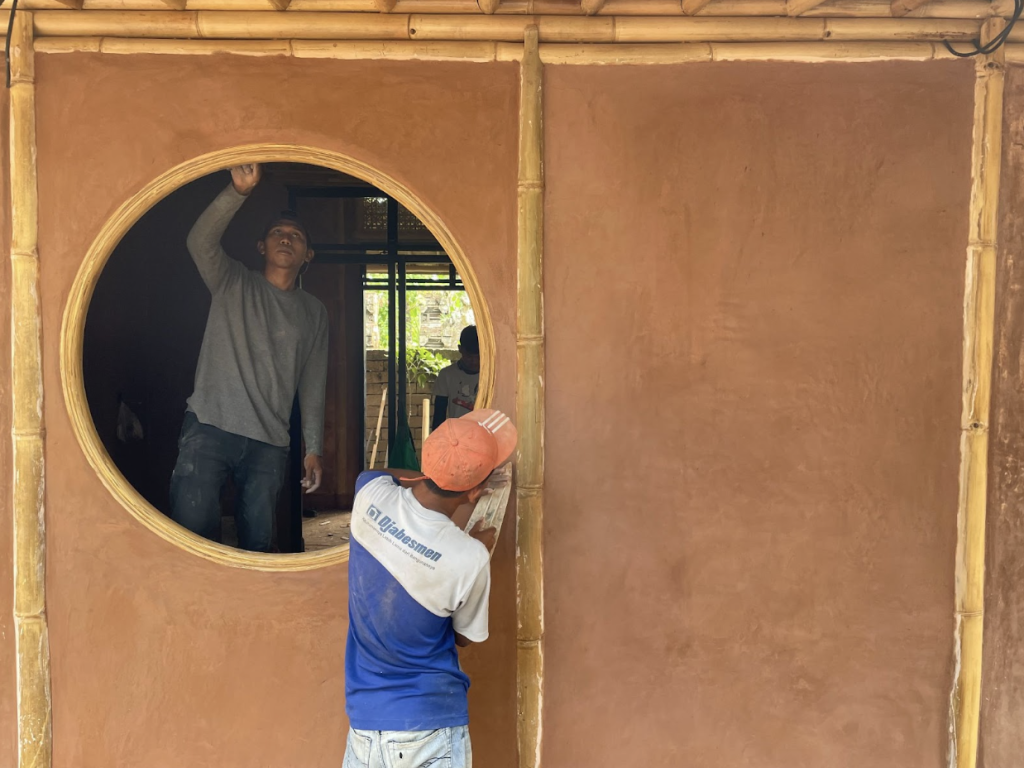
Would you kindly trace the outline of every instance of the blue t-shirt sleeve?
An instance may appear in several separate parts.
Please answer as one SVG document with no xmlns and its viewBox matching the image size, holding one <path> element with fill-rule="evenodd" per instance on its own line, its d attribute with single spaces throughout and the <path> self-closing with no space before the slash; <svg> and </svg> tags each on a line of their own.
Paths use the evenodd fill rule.
<svg viewBox="0 0 1024 768">
<path fill-rule="evenodd" d="M 358 476 L 355 485 L 355 494 L 357 494 L 369 483 L 381 477 L 387 477 L 391 478 L 395 485 L 399 484 L 397 478 L 384 471 L 363 471 Z"/>
</svg>

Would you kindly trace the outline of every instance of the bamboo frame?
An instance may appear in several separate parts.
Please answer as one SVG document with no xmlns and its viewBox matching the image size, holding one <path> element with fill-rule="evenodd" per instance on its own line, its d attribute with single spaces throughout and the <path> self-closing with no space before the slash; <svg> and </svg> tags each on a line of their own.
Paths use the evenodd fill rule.
<svg viewBox="0 0 1024 768">
<path fill-rule="evenodd" d="M 955 578 L 955 677 L 950 698 L 950 762 L 960 768 L 975 768 L 977 762 L 981 699 L 985 561 L 985 534 L 987 503 L 989 427 L 993 360 L 998 214 L 1003 114 L 1004 68 L 1000 50 L 992 57 L 978 57 L 972 151 L 972 175 L 964 305 L 963 379 L 958 520 Z"/>
<path fill-rule="evenodd" d="M 108 258 L 122 237 L 152 206 L 183 185 L 212 172 L 246 162 L 298 162 L 327 167 L 361 178 L 394 197 L 426 225 L 454 261 L 473 304 L 484 362 L 480 375 L 478 401 L 483 408 L 493 400 L 495 345 L 492 319 L 471 264 L 443 221 L 408 188 L 390 176 L 346 155 L 318 148 L 275 144 L 258 144 L 217 151 L 176 166 L 154 180 L 119 207 L 102 228 L 84 258 L 67 299 L 60 339 L 60 372 L 64 398 L 74 432 L 87 459 L 109 492 L 141 523 L 162 538 L 194 554 L 217 563 L 245 569 L 278 572 L 302 571 L 343 563 L 349 558 L 349 547 L 341 546 L 316 552 L 293 554 L 270 554 L 247 552 L 211 542 L 183 528 L 155 509 L 125 479 L 104 449 L 93 422 L 84 387 L 83 354 L 85 324 L 92 293 Z"/>
<path fill-rule="evenodd" d="M 930 0 L 892 0 L 891 7 L 891 12 L 893 17 L 901 17 L 905 16 L 916 9 L 926 4 Z"/>
<path fill-rule="evenodd" d="M 543 537 L 545 343 L 543 312 L 543 133 L 542 72 L 537 27 L 526 29 L 520 78 L 517 293 L 517 378 L 516 409 L 519 433 L 519 444 L 516 479 L 517 523 L 516 527 L 518 744 L 520 768 L 540 768 L 544 672 Z"/>
<path fill-rule="evenodd" d="M 353 14 L 323 12 L 270 14 L 265 12 L 202 11 L 140 13 L 113 11 L 53 11 L 36 14 L 35 31 L 39 37 L 113 37 L 171 39 L 266 40 L 295 39 L 345 41 L 350 40 L 398 41 L 403 40 L 442 41 L 523 42 L 526 27 L 537 26 L 541 43 L 793 42 L 800 41 L 968 41 L 979 36 L 980 20 L 907 18 L 897 19 L 852 18 L 771 18 L 651 17 L 463 15 Z"/>
<path fill-rule="evenodd" d="M 418 0 L 366 0 L 380 15 L 369 20 L 298 12 L 314 0 L 294 0 L 287 14 L 195 10 L 176 14 L 41 11 L 33 15 L 39 53 L 68 52 L 283 55 L 299 57 L 487 61 L 521 61 L 517 363 L 520 385 L 516 395 L 521 438 L 517 476 L 517 667 L 520 767 L 539 768 L 543 697 L 543 491 L 544 359 L 542 253 L 543 213 L 541 64 L 655 64 L 694 61 L 816 61 L 931 60 L 952 58 L 935 39 L 968 39 L 980 33 L 978 20 L 1006 14 L 1005 6 L 962 0 L 884 2 L 844 0 L 807 8 L 800 19 L 726 19 L 742 10 L 736 0 L 642 0 L 652 18 L 629 18 L 642 4 L 628 0 L 591 1 L 593 18 L 512 16 L 519 3 L 505 0 L 492 18 L 425 15 Z M 970 239 L 965 290 L 964 389 L 956 578 L 956 678 L 951 696 L 951 746 L 958 768 L 976 766 L 980 701 L 988 435 L 1003 74 L 999 61 L 983 61 L 977 76 Z M 287 159 L 263 145 L 205 157 L 170 171 L 122 207 L 97 238 L 72 291 L 61 338 L 62 384 L 79 440 L 104 483 L 148 527 L 146 503 L 128 498 L 117 471 L 92 455 L 86 443 L 96 438 L 80 387 L 81 327 L 97 274 L 119 237 L 151 204 L 190 179 L 242 159 Z M 17 575 L 19 724 L 29 738 L 21 737 L 21 768 L 48 768 L 50 743 L 45 606 L 40 558 L 38 583 L 23 589 Z M 16 53 L 12 94 L 12 208 L 32 212 L 32 233 L 21 230 L 16 216 L 12 244 L 12 328 L 33 303 L 38 367 L 38 302 L 25 287 L 36 282 L 34 173 L 24 141 L 32 121 L 15 120 L 32 100 L 31 66 Z M 15 525 L 37 501 L 38 555 L 42 554 L 42 413 L 36 431 L 19 419 L 18 403 L 28 401 L 18 377 L 33 369 L 14 366 Z M 209 559 L 244 568 L 289 571 L 329 565 L 325 557 L 287 556 L 287 564 L 219 547 L 177 530 L 157 534 Z M 396 195 L 438 235 L 443 224 L 414 204 L 411 191 Z M 787 0 L 746 1 L 747 10 L 790 9 Z M 317 6 L 354 10 L 362 0 L 315 0 Z M 1024 46 L 1010 44 L 1003 49 L 1007 62 L 1024 64 Z M 479 314 L 484 346 L 494 348 L 489 315 Z M 11 351 L 16 362 L 32 342 L 16 336 Z M 31 43 L 30 16 L 24 15 L 16 27 Z M 494 382 L 481 383 L 481 401 L 488 402 Z M 721 14 L 716 18 L 671 18 L 687 11 L 692 14 Z M 458 267 L 475 284 L 465 260 Z M 221 0 L 199 0 L 213 9 Z M 22 197 L 16 195 L 15 178 L 20 178 Z M 22 649 L 41 649 L 32 659 Z M 30 696 L 20 694 L 23 678 Z M 28 493 L 38 478 L 37 496 Z M 420 8 L 421 16 L 401 11 Z M 24 185 L 31 172 L 32 192 Z"/>
<path fill-rule="evenodd" d="M 581 0 L 580 6 L 557 0 L 503 0 L 496 9 L 495 15 L 526 17 L 568 17 L 594 15 L 617 17 L 676 17 L 690 15 L 721 17 L 773 17 L 787 15 L 787 0 L 644 0 Z M 1013 12 L 1012 0 L 851 0 L 829 0 L 803 14 L 822 17 L 900 18 L 905 16 L 931 18 L 983 18 L 991 16 L 1011 17 Z M 296 14 L 311 12 L 352 13 L 397 13 L 403 15 L 478 15 L 484 14 L 476 0 L 291 0 L 288 10 Z M 184 10 L 186 0 L 21 0 L 20 7 L 46 13 L 71 7 L 82 8 L 91 14 L 101 11 L 148 12 L 171 9 Z M 272 0 L 188 0 L 187 6 L 192 11 L 270 12 L 276 9 Z M 596 13 L 589 11 L 595 4 L 600 6 Z"/>
<path fill-rule="evenodd" d="M 263 41 L 164 40 L 91 37 L 87 38 L 43 38 L 36 43 L 37 52 L 47 54 L 87 52 L 117 55 L 147 54 L 192 55 L 230 54 L 248 56 L 282 56 L 352 60 L 507 62 L 521 61 L 523 48 L 514 44 L 486 42 L 346 41 L 341 42 L 289 40 Z M 941 44 L 928 42 L 817 42 L 769 43 L 584 44 L 543 44 L 538 47 L 542 63 L 557 65 L 651 65 L 722 61 L 768 61 L 813 63 L 840 62 L 850 63 L 888 60 L 927 61 L 955 58 Z M 1009 45 L 1006 56 L 1024 58 L 1024 46 Z"/>
<path fill-rule="evenodd" d="M 786 11 L 789 16 L 799 16 L 814 8 L 822 4 L 827 0 L 787 0 Z"/>
<path fill-rule="evenodd" d="M 49 768 L 51 760 L 51 719 L 48 634 L 46 612 L 45 580 L 44 429 L 41 329 L 39 294 L 38 211 L 36 160 L 34 61 L 31 14 L 21 14 L 15 19 L 11 44 L 10 134 L 11 233 L 11 355 L 14 564 L 14 611 L 18 716 L 18 768 Z"/>
<path fill-rule="evenodd" d="M 683 14 L 692 16 L 697 14 L 706 8 L 710 4 L 711 0 L 682 0 L 681 6 L 681 10 Z"/>
</svg>

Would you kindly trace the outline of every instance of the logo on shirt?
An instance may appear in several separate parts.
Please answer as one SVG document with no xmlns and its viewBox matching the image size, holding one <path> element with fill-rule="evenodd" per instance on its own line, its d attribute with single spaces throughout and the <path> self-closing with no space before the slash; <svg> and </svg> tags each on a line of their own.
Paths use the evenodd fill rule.
<svg viewBox="0 0 1024 768">
<path fill-rule="evenodd" d="M 399 528 L 389 516 L 385 515 L 377 508 L 371 505 L 367 511 L 369 517 L 383 533 L 394 538 L 397 542 L 409 548 L 420 555 L 437 563 L 443 554 L 429 548 L 413 539 L 405 532 L 404 528 Z"/>
</svg>

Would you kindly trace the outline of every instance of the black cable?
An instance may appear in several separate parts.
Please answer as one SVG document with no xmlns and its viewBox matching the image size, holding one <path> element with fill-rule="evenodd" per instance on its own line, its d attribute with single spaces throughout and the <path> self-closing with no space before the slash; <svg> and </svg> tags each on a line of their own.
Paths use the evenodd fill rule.
<svg viewBox="0 0 1024 768">
<path fill-rule="evenodd" d="M 947 39 L 942 41 L 950 53 L 959 58 L 967 58 L 979 55 L 990 55 L 1005 43 L 1014 26 L 1024 11 L 1024 0 L 1014 0 L 1014 12 L 1004 29 L 987 44 L 982 46 L 979 38 L 973 39 L 974 50 L 965 52 L 955 50 Z"/>
<path fill-rule="evenodd" d="M 10 52 L 14 21 L 17 9 L 18 0 L 12 0 L 6 36 L 5 56 L 6 70 L 6 86 L 9 90 L 11 86 L 11 65 Z M 4 0 L 0 0 L 0 7 L 2 7 Z M 1019 1 L 1024 2 L 1024 0 Z"/>
</svg>

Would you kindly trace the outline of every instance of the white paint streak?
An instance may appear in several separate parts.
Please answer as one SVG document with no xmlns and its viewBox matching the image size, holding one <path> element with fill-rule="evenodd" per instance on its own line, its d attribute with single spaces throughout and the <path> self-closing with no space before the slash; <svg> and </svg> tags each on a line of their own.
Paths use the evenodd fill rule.
<svg viewBox="0 0 1024 768">
<path fill-rule="evenodd" d="M 957 614 L 955 621 L 954 644 L 954 661 L 953 678 L 949 702 L 949 735 L 948 768 L 957 768 L 957 743 L 956 732 L 958 708 L 956 704 L 959 697 L 959 685 L 961 666 L 962 624 L 962 618 Z"/>
</svg>

